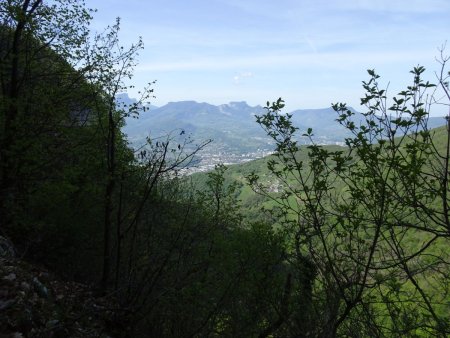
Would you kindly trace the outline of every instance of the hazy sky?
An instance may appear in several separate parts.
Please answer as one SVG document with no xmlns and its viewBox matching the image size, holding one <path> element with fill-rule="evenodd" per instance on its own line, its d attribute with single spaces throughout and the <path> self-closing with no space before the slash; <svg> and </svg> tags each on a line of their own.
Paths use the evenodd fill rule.
<svg viewBox="0 0 450 338">
<path fill-rule="evenodd" d="M 381 83 L 389 84 L 390 92 L 395 93 L 410 83 L 409 69 L 418 64 L 425 66 L 432 81 L 439 67 L 435 60 L 439 49 L 450 36 L 450 0 L 237 0 L 86 0 L 87 6 L 99 10 L 94 16 L 93 28 L 98 30 L 114 22 L 116 16 L 122 17 L 121 41 L 126 45 L 142 36 L 146 48 L 140 54 L 134 81 L 137 87 L 156 79 L 154 104 L 160 106 L 170 101 L 193 100 L 218 104 L 234 101 L 246 101 L 252 105 L 263 104 L 281 97 L 286 101 L 287 109 L 328 107 L 332 102 L 343 101 L 357 108 L 362 94 L 361 81 L 368 79 L 366 69 L 373 68 L 382 76 Z M 446 51 L 450 55 L 450 40 Z"/>
</svg>

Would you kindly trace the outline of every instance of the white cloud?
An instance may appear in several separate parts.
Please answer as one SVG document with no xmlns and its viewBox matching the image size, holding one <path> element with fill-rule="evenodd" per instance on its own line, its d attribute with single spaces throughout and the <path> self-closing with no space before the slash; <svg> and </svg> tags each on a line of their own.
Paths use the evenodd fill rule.
<svg viewBox="0 0 450 338">
<path fill-rule="evenodd" d="M 160 72 L 183 71 L 205 71 L 226 70 L 239 68 L 243 69 L 251 67 L 272 68 L 272 69 L 299 68 L 321 67 L 323 69 L 353 69 L 357 66 L 367 67 L 384 64 L 399 63 L 407 64 L 411 63 L 416 64 L 421 62 L 421 60 L 434 59 L 435 54 L 435 50 L 421 50 L 388 51 L 351 51 L 316 53 L 312 52 L 308 53 L 262 53 L 259 55 L 230 57 L 231 56 L 213 57 L 199 57 L 192 61 L 180 61 L 176 60 L 167 62 L 149 62 L 136 66 L 136 72 Z M 251 77 L 253 74 L 249 72 L 244 72 L 235 75 L 233 80 L 238 81 L 244 78 Z"/>
<path fill-rule="evenodd" d="M 253 77 L 253 73 L 248 71 L 244 72 L 242 72 L 238 74 L 233 77 L 233 80 L 235 84 L 240 84 L 244 78 L 249 78 Z"/>
</svg>

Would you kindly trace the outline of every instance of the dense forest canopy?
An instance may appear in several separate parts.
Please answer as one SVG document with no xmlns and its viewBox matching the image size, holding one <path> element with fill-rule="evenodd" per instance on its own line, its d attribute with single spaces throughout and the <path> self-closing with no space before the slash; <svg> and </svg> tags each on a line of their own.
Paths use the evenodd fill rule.
<svg viewBox="0 0 450 338">
<path fill-rule="evenodd" d="M 448 60 L 443 49 L 439 59 L 442 71 L 434 84 L 422 80 L 425 69 L 417 65 L 412 71 L 412 84 L 391 99 L 380 85 L 380 77 L 370 69 L 361 101 L 364 119 L 358 124 L 352 118 L 355 112 L 342 103 L 333 104 L 337 119 L 351 134 L 344 147 L 316 145 L 311 128 L 303 132 L 311 144 L 299 146 L 294 136 L 300 132 L 288 114 L 283 114 L 284 101 L 268 102 L 264 113 L 255 119 L 276 145 L 275 154 L 265 159 L 229 168 L 221 164 L 212 172 L 188 177 L 178 174 L 209 141 L 195 143 L 182 132 L 155 140 L 150 138 L 136 150 L 130 147 L 121 129 L 127 116 L 143 114 L 145 103 L 153 97 L 152 81 L 135 103 L 129 105 L 115 101 L 117 94 L 127 91 L 125 80 L 132 77 L 137 55 L 143 46 L 140 40 L 126 49 L 119 42 L 120 20 L 98 35 L 89 31 L 91 12 L 82 1 L 7 0 L 0 3 L 0 243 L 12 243 L 17 257 L 0 258 L 2 264 L 23 260 L 49 268 L 62 279 L 84 283 L 95 289 L 95 298 L 109 301 L 110 306 L 105 311 L 104 333 L 115 337 L 447 337 L 450 333 L 449 261 L 450 227 L 449 203 L 450 125 L 430 130 L 426 122 L 434 104 L 450 105 Z M 28 337 L 76 336 L 73 319 L 60 306 L 43 318 L 28 308 L 26 319 L 16 295 L 0 304 L 0 334 L 20 333 Z M 85 312 L 78 321 L 93 314 Z M 15 279 L 9 275 L 1 281 Z"/>
</svg>

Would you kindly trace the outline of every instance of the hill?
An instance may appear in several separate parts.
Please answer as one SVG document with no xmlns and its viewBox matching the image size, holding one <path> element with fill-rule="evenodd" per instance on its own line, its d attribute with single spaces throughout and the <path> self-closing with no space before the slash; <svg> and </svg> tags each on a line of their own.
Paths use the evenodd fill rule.
<svg viewBox="0 0 450 338">
<path fill-rule="evenodd" d="M 256 122 L 255 116 L 264 113 L 265 109 L 261 106 L 250 106 L 244 101 L 218 105 L 193 101 L 182 101 L 178 102 L 171 102 L 161 107 L 148 105 L 146 110 L 141 112 L 139 118 L 128 117 L 123 130 L 128 137 L 131 144 L 135 146 L 141 146 L 145 141 L 146 137 L 158 138 L 171 134 L 177 139 L 181 131 L 192 136 L 196 141 L 212 139 L 211 144 L 199 154 L 203 168 L 211 169 L 213 165 L 221 162 L 232 164 L 245 162 L 268 155 L 274 148 L 273 142 Z M 343 144 L 345 138 L 350 136 L 349 132 L 336 121 L 337 113 L 330 107 L 321 109 L 299 109 L 291 112 L 293 124 L 299 128 L 298 136 L 308 129 L 312 127 L 315 141 L 320 144 Z M 443 118 L 434 117 L 429 119 L 429 126 L 433 128 L 446 123 Z M 122 94 L 116 99 L 120 102 L 131 104 L 136 101 L 130 98 L 126 94 Z M 355 114 L 352 119 L 357 123 L 364 119 L 363 115 L 353 110 Z M 309 143 L 308 139 L 300 136 L 296 140 L 301 144 Z"/>
<path fill-rule="evenodd" d="M 282 186 L 277 178 L 269 171 L 267 166 L 269 161 L 274 158 L 273 154 L 268 156 L 244 163 L 229 165 L 224 175 L 225 181 L 225 185 L 236 184 L 237 188 L 236 196 L 244 210 L 244 214 L 250 219 L 255 220 L 265 216 L 261 214 L 261 207 L 272 207 L 276 205 L 274 201 L 258 194 L 252 190 L 248 184 L 247 176 L 253 172 L 258 174 L 262 179 L 264 184 L 269 187 L 274 198 L 276 198 L 282 190 Z M 446 127 L 442 126 L 431 130 L 431 134 L 436 146 L 437 151 L 443 154 L 447 135 Z M 202 172 L 192 175 L 193 181 L 197 183 L 202 191 L 207 180 L 207 173 Z M 299 161 L 308 162 L 308 150 L 305 145 L 301 147 L 297 155 Z M 341 150 L 345 152 L 347 148 L 339 145 L 323 145 L 323 149 L 327 151 L 332 151 Z M 433 125 L 439 122 L 439 118 L 431 118 Z"/>
<path fill-rule="evenodd" d="M 264 133 L 255 122 L 254 115 L 262 113 L 263 109 L 259 106 L 252 107 L 243 102 L 233 102 L 217 106 L 206 103 L 200 103 L 193 101 L 182 101 L 180 102 L 171 102 L 159 108 L 150 107 L 149 111 L 142 113 L 139 119 L 128 118 L 124 130 L 133 144 L 138 144 L 143 142 L 147 136 L 160 137 L 172 133 L 179 134 L 181 130 L 188 134 L 192 134 L 196 140 L 213 139 L 213 148 L 217 151 L 222 151 L 230 154 L 235 153 L 242 154 L 248 152 L 255 152 L 259 149 L 270 149 L 269 142 Z"/>
</svg>

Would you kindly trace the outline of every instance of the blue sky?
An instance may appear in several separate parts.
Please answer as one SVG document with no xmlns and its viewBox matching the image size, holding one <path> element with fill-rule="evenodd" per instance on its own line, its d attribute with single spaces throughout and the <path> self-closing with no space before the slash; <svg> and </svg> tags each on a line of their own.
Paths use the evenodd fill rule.
<svg viewBox="0 0 450 338">
<path fill-rule="evenodd" d="M 427 78 L 434 81 L 434 72 L 440 68 L 435 61 L 439 49 L 450 37 L 450 0 L 201 0 L 86 0 L 87 6 L 99 10 L 94 16 L 93 28 L 99 30 L 113 22 L 117 16 L 121 17 L 121 39 L 125 46 L 142 37 L 146 48 L 141 53 L 133 82 L 138 87 L 156 79 L 154 104 L 160 106 L 170 101 L 193 100 L 218 104 L 234 101 L 246 101 L 252 105 L 263 104 L 281 97 L 286 100 L 287 110 L 302 108 L 322 108 L 338 101 L 357 107 L 362 94 L 361 81 L 368 79 L 366 69 L 373 68 L 382 76 L 381 83 L 389 86 L 389 92 L 394 94 L 411 82 L 409 70 L 419 64 L 427 67 Z M 446 51 L 450 55 L 450 40 Z"/>
</svg>

